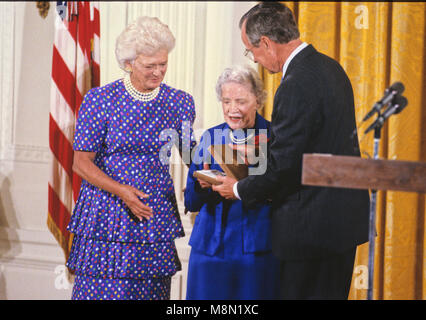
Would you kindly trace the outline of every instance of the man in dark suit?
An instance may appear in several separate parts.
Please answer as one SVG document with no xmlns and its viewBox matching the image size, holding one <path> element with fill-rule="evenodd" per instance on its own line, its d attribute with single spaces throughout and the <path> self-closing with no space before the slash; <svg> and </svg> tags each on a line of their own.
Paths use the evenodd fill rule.
<svg viewBox="0 0 426 320">
<path fill-rule="evenodd" d="M 212 188 L 228 199 L 241 199 L 247 208 L 271 198 L 273 207 L 272 228 L 273 251 L 281 261 L 281 286 L 283 299 L 348 299 L 357 245 L 368 241 L 369 208 L 368 190 L 362 190 L 307 186 L 301 185 L 302 159 L 304 153 L 317 153 L 338 155 L 359 156 L 357 136 L 351 139 L 351 134 L 356 127 L 352 86 L 343 68 L 334 60 L 315 50 L 313 46 L 302 42 L 299 38 L 299 32 L 292 13 L 285 5 L 275 2 L 257 4 L 241 18 L 240 24 L 242 40 L 246 48 L 246 53 L 272 73 L 283 72 L 283 78 L 274 98 L 271 126 L 271 139 L 266 172 L 262 175 L 252 175 L 238 182 L 228 177 L 219 179 L 223 184 Z"/>
</svg>

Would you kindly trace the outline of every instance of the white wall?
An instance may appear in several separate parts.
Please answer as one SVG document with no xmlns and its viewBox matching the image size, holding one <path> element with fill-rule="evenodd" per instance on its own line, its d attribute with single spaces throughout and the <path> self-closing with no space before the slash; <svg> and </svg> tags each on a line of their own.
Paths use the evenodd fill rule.
<svg viewBox="0 0 426 320">
<path fill-rule="evenodd" d="M 47 211 L 47 181 L 49 170 L 48 164 L 50 158 L 48 132 L 50 89 L 50 77 L 52 44 L 54 31 L 51 13 L 45 21 L 39 17 L 34 2 L 0 2 L 0 9 L 0 143 L 0 299 L 68 299 L 70 290 L 55 289 L 55 268 L 64 264 L 63 253 L 46 227 Z"/>
<path fill-rule="evenodd" d="M 50 2 L 51 8 L 46 19 L 40 18 L 35 2 L 0 2 L 0 299 L 69 299 L 71 291 L 64 274 L 64 259 L 62 251 L 46 227 L 47 211 L 47 191 L 50 157 L 48 133 L 50 93 L 51 58 L 54 30 L 54 18 L 55 2 Z M 127 23 L 142 14 L 156 16 L 169 25 L 177 40 L 177 46 L 171 54 L 166 81 L 171 85 L 189 92 L 195 97 L 197 115 L 196 128 L 205 129 L 222 121 L 222 114 L 214 92 L 214 88 L 217 77 L 226 66 L 236 63 L 249 63 L 242 56 L 244 49 L 239 38 L 238 19 L 255 2 L 101 2 L 101 79 L 102 85 L 121 77 L 122 73 L 116 64 L 114 54 L 115 39 Z M 185 298 L 186 270 L 190 249 L 187 244 L 191 228 L 190 216 L 182 216 L 187 236 L 177 242 L 184 270 L 174 277 L 172 287 L 172 299 L 181 299 Z M 186 178 L 186 170 L 177 163 L 171 168 L 181 209 L 181 191 Z"/>
</svg>

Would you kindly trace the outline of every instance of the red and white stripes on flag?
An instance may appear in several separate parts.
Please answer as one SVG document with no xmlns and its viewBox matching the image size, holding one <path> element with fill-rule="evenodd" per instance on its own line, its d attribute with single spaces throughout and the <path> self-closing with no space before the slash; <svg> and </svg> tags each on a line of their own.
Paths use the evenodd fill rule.
<svg viewBox="0 0 426 320">
<path fill-rule="evenodd" d="M 55 34 L 53 50 L 51 92 L 50 120 L 49 125 L 49 142 L 52 155 L 51 172 L 48 188 L 48 218 L 47 223 L 48 227 L 62 248 L 66 259 L 68 259 L 72 238 L 67 228 L 80 188 L 81 178 L 72 171 L 73 156 L 73 150 L 72 146 L 74 133 L 75 123 L 79 108 L 85 94 L 89 89 L 100 85 L 99 54 L 100 48 L 99 44 L 100 28 L 99 9 L 98 2 L 82 1 L 58 1 L 55 21 Z"/>
</svg>

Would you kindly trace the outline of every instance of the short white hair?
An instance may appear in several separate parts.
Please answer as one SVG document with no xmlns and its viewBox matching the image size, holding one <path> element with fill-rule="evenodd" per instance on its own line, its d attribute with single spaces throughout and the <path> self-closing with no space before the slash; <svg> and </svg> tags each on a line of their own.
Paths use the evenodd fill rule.
<svg viewBox="0 0 426 320">
<path fill-rule="evenodd" d="M 226 68 L 219 77 L 216 84 L 216 94 L 219 101 L 223 100 L 222 99 L 222 86 L 227 83 L 232 82 L 238 83 L 247 87 L 253 93 L 256 98 L 256 100 L 259 105 L 258 109 L 262 108 L 266 100 L 267 93 L 264 90 L 263 83 L 258 74 L 253 68 L 247 65 L 241 66 L 237 65 L 230 67 Z"/>
<path fill-rule="evenodd" d="M 140 54 L 150 56 L 162 49 L 166 49 L 169 54 L 175 45 L 175 39 L 168 26 L 155 17 L 142 16 L 126 27 L 124 31 L 117 37 L 115 52 L 118 63 L 121 69 L 125 70 L 126 62 L 132 63 Z"/>
</svg>

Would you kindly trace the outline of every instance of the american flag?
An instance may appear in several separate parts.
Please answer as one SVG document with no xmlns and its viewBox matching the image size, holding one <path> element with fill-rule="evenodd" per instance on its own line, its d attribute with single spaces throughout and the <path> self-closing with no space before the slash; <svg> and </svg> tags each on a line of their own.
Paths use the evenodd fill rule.
<svg viewBox="0 0 426 320">
<path fill-rule="evenodd" d="M 85 94 L 89 89 L 100 85 L 99 54 L 100 49 L 99 42 L 100 30 L 99 7 L 98 2 L 82 1 L 58 1 L 55 12 L 55 34 L 53 50 L 51 92 L 50 118 L 49 125 L 49 142 L 52 155 L 51 171 L 48 187 L 48 216 L 47 223 L 48 227 L 62 248 L 66 259 L 68 259 L 72 238 L 67 228 L 80 188 L 81 178 L 72 171 L 73 155 L 72 144 L 73 140 L 75 123 L 79 107 Z"/>
</svg>

